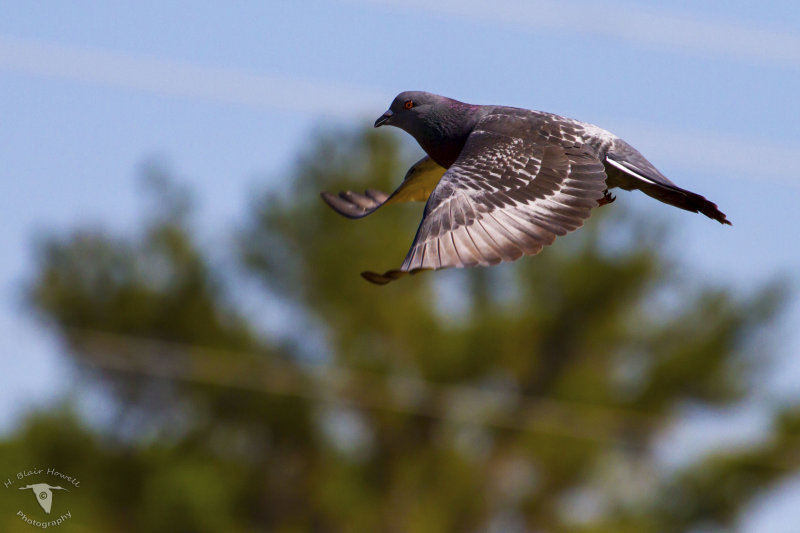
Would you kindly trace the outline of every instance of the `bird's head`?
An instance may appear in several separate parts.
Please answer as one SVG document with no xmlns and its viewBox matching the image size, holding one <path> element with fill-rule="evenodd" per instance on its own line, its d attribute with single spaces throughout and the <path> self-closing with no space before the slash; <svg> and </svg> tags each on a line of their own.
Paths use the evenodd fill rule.
<svg viewBox="0 0 800 533">
<path fill-rule="evenodd" d="M 405 91 L 396 96 L 388 110 L 376 120 L 374 126 L 389 125 L 395 126 L 412 133 L 416 127 L 428 117 L 435 114 L 439 111 L 455 101 L 445 97 L 421 91 Z"/>
</svg>

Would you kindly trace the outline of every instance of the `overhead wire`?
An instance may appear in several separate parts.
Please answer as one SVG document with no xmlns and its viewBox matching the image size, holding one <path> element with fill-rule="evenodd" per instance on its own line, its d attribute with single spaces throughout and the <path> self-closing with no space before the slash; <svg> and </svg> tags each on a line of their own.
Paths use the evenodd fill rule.
<svg viewBox="0 0 800 533">
<path fill-rule="evenodd" d="M 324 363 L 309 363 L 265 353 L 249 353 L 203 347 L 190 344 L 83 329 L 67 329 L 69 339 L 79 353 L 78 361 L 88 367 L 149 377 L 287 396 L 361 410 L 377 410 L 436 419 L 449 423 L 475 425 L 493 429 L 536 433 L 553 437 L 573 439 L 640 452 L 651 451 L 650 441 L 670 416 L 624 408 L 538 396 L 523 395 L 508 388 L 438 383 L 416 376 L 391 374 Z M 731 453 L 727 458 L 716 452 L 715 458 L 782 470 L 794 470 L 800 463 L 800 455 L 793 453 L 768 458 L 740 458 Z"/>
</svg>

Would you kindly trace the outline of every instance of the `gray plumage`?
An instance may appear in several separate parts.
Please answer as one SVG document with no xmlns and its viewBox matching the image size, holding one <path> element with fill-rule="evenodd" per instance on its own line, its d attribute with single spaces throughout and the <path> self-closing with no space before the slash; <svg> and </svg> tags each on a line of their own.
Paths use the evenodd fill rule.
<svg viewBox="0 0 800 533">
<path fill-rule="evenodd" d="M 724 224 L 731 224 L 714 203 L 671 182 L 628 143 L 600 127 L 552 114 L 502 106 L 475 106 L 433 94 L 415 91 L 398 94 L 390 107 L 375 123 L 375 128 L 385 124 L 399 127 L 412 135 L 428 155 L 410 168 L 399 188 L 391 195 L 370 189 L 363 195 L 347 191 L 338 195 L 322 192 L 323 199 L 337 212 L 351 218 L 361 218 L 390 203 L 427 200 L 423 217 L 412 246 L 400 268 L 383 273 L 363 272 L 365 279 L 382 285 L 409 273 L 443 268 L 490 265 L 537 253 L 557 237 L 579 228 L 590 215 L 591 209 L 614 201 L 608 190 L 617 187 L 627 190 L 639 190 L 663 202 L 693 212 L 699 212 Z"/>
</svg>

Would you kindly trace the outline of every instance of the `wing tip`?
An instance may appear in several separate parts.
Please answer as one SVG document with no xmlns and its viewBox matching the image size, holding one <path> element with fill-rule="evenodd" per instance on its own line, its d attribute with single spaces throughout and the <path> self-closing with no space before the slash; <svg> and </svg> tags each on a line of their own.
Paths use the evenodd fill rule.
<svg viewBox="0 0 800 533">
<path fill-rule="evenodd" d="M 321 191 L 320 194 L 321 199 L 332 209 L 336 212 L 341 215 L 349 218 L 353 218 L 352 214 L 347 208 L 347 206 L 339 196 L 329 192 L 325 191 Z"/>
<path fill-rule="evenodd" d="M 371 283 L 378 285 L 385 285 L 408 275 L 415 275 L 424 271 L 433 270 L 428 268 L 416 268 L 418 269 L 409 270 L 395 269 L 389 270 L 381 274 L 373 271 L 364 271 L 360 273 L 363 278 Z"/>
<path fill-rule="evenodd" d="M 385 285 L 402 277 L 408 273 L 400 270 L 390 270 L 381 274 L 373 271 L 365 271 L 361 272 L 361 276 L 367 281 L 376 285 Z"/>
<path fill-rule="evenodd" d="M 347 218 L 355 219 L 362 218 L 372 213 L 383 204 L 373 195 L 366 196 L 358 195 L 349 190 L 341 192 L 337 195 L 326 191 L 321 191 L 320 196 L 323 201 L 337 213 Z M 373 193 L 380 193 L 381 191 L 373 191 Z M 358 201 L 361 200 L 361 205 Z"/>
</svg>

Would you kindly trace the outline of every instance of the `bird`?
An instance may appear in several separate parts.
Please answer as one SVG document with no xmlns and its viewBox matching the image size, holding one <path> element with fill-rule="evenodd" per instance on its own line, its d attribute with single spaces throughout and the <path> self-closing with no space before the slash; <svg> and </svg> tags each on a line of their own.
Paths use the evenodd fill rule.
<svg viewBox="0 0 800 533">
<path fill-rule="evenodd" d="M 43 510 L 48 514 L 50 514 L 52 505 L 52 490 L 69 490 L 59 486 L 52 486 L 46 483 L 39 483 L 35 484 L 31 484 L 24 487 L 20 487 L 19 490 L 23 490 L 32 489 L 37 498 L 37 501 Z"/>
<path fill-rule="evenodd" d="M 731 225 L 725 214 L 703 196 L 677 186 L 625 140 L 598 126 L 550 113 L 500 105 L 474 105 L 423 91 L 405 91 L 396 96 L 388 109 L 375 121 L 374 127 L 395 126 L 409 133 L 427 154 L 408 170 L 400 186 L 390 194 L 370 188 L 361 194 L 350 191 L 334 194 L 322 191 L 321 198 L 338 213 L 349 218 L 362 218 L 389 204 L 413 201 L 426 201 L 423 216 L 410 249 L 401 266 L 381 273 L 369 271 L 360 273 L 366 280 L 381 286 L 409 274 L 454 267 L 487 266 L 539 253 L 544 246 L 552 244 L 555 238 L 581 227 L 593 209 L 616 200 L 610 189 L 637 190 L 664 203 Z"/>
</svg>

